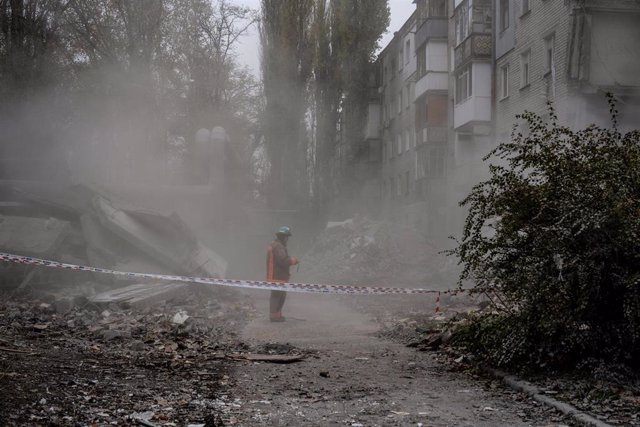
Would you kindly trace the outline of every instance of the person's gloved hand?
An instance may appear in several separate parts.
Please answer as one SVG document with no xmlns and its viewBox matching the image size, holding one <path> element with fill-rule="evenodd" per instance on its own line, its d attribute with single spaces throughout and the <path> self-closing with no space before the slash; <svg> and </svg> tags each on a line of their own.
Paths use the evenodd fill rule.
<svg viewBox="0 0 640 427">
<path fill-rule="evenodd" d="M 299 264 L 299 259 L 297 257 L 293 256 L 292 258 L 291 256 L 291 265 L 295 265 Z"/>
</svg>

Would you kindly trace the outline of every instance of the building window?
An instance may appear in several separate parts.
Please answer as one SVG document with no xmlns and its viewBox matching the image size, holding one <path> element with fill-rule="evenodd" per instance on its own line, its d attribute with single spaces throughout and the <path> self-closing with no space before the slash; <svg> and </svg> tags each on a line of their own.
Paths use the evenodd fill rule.
<svg viewBox="0 0 640 427">
<path fill-rule="evenodd" d="M 455 87 L 456 93 L 456 103 L 460 103 L 464 101 L 470 97 L 472 93 L 472 77 L 471 68 L 472 67 L 468 66 L 456 76 L 456 83 Z"/>
<path fill-rule="evenodd" d="M 553 34 L 545 38 L 545 74 L 550 73 L 554 70 L 555 60 L 554 62 L 555 40 L 555 35 Z"/>
<path fill-rule="evenodd" d="M 398 63 L 398 68 L 400 72 L 403 68 L 403 61 L 404 53 L 401 44 L 401 48 L 398 54 L 398 59 L 397 57 Z"/>
<path fill-rule="evenodd" d="M 420 78 L 426 74 L 426 45 L 423 45 L 418 49 L 417 54 L 417 64 L 418 78 Z"/>
<path fill-rule="evenodd" d="M 406 85 L 405 90 L 405 108 L 408 109 L 409 109 L 411 103 L 410 100 L 410 92 L 411 94 L 410 87 L 410 83 Z"/>
<path fill-rule="evenodd" d="M 408 151 L 410 148 L 410 138 L 409 134 L 410 134 L 409 130 L 405 130 L 404 135 L 405 151 Z"/>
<path fill-rule="evenodd" d="M 500 29 L 501 31 L 505 31 L 509 26 L 510 22 L 509 21 L 510 14 L 509 13 L 509 0 L 500 0 Z"/>
<path fill-rule="evenodd" d="M 522 0 L 522 7 L 521 14 L 523 15 L 527 14 L 530 10 L 530 7 L 529 0 Z"/>
<path fill-rule="evenodd" d="M 402 106 L 404 101 L 403 98 L 404 93 L 403 90 L 400 90 L 398 97 L 398 105 L 397 103 L 398 114 L 401 114 L 402 112 Z"/>
<path fill-rule="evenodd" d="M 402 154 L 402 135 L 400 132 L 397 136 L 397 154 L 400 155 Z"/>
<path fill-rule="evenodd" d="M 529 50 L 521 55 L 521 88 L 527 87 L 530 83 L 530 69 L 531 51 Z"/>
<path fill-rule="evenodd" d="M 408 64 L 410 60 L 410 53 L 411 53 L 410 49 L 411 43 L 410 39 L 406 41 L 405 52 L 405 63 Z"/>
<path fill-rule="evenodd" d="M 410 194 L 410 173 L 411 172 L 407 171 L 405 173 L 405 194 L 408 195 Z"/>
<path fill-rule="evenodd" d="M 464 4 L 458 8 L 455 15 L 454 20 L 456 40 L 456 46 L 466 39 L 469 34 L 469 8 Z"/>
<path fill-rule="evenodd" d="M 506 99 L 509 95 L 509 64 L 506 64 L 500 68 L 500 87 L 501 99 Z"/>
<path fill-rule="evenodd" d="M 397 197 L 401 197 L 402 195 L 402 174 L 399 174 L 396 181 L 397 182 L 396 189 L 396 195 Z"/>
</svg>

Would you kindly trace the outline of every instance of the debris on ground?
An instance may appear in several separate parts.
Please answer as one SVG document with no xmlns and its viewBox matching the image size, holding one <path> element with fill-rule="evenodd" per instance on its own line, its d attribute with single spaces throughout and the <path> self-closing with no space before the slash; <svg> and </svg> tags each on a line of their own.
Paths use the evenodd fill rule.
<svg viewBox="0 0 640 427">
<path fill-rule="evenodd" d="M 523 377 L 538 386 L 542 392 L 560 401 L 565 402 L 603 422 L 612 425 L 640 426 L 640 376 L 636 373 L 625 371 L 624 368 L 596 364 L 597 368 L 579 369 L 573 374 L 557 372 L 541 374 L 528 374 Z M 472 377 L 486 381 L 486 375 L 480 371 L 478 361 L 471 355 L 451 345 L 452 331 L 456 324 L 467 322 L 467 316 L 463 310 L 453 313 L 446 313 L 445 319 L 439 319 L 438 315 L 415 312 L 408 314 L 387 310 L 386 314 L 380 317 L 385 319 L 384 326 L 379 335 L 404 344 L 419 351 L 429 352 L 434 359 L 449 372 L 463 372 Z"/>
<path fill-rule="evenodd" d="M 106 308 L 87 302 L 85 306 L 76 306 L 64 313 L 57 313 L 49 302 L 38 299 L 37 295 L 19 296 L 4 295 L 0 300 L 0 417 L 5 425 L 129 425 L 143 419 L 151 425 L 166 426 L 205 424 L 207 419 L 223 420 L 234 401 L 229 396 L 230 377 L 239 356 L 249 360 L 258 350 L 244 345 L 236 334 L 253 310 L 245 298 L 221 289 L 198 293 L 192 288 L 168 301 L 141 308 L 129 308 L 112 303 Z"/>
<path fill-rule="evenodd" d="M 296 276 L 302 281 L 340 284 L 397 286 L 402 287 L 426 287 L 438 289 L 450 288 L 455 279 L 455 263 L 442 254 L 423 236 L 413 228 L 390 222 L 375 221 L 365 218 L 357 218 L 341 222 L 330 222 L 327 226 L 315 239 L 311 248 L 301 260 L 300 273 Z"/>
</svg>

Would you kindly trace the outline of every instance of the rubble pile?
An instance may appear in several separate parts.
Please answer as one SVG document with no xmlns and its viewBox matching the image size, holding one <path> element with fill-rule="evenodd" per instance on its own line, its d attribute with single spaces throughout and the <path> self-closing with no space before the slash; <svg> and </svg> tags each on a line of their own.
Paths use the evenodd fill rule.
<svg viewBox="0 0 640 427">
<path fill-rule="evenodd" d="M 451 287 L 455 281 L 454 262 L 448 259 L 435 248 L 415 229 L 394 223 L 373 221 L 365 218 L 358 218 L 336 223 L 329 223 L 324 231 L 317 236 L 311 248 L 301 260 L 300 273 L 295 276 L 298 281 L 343 284 L 397 286 L 404 287 L 428 287 L 437 289 Z"/>
<path fill-rule="evenodd" d="M 44 300 L 3 298 L 0 303 L 0 418 L 8 425 L 135 425 L 140 418 L 153 425 L 219 425 L 233 402 L 226 393 L 231 365 L 243 362 L 226 357 L 249 349 L 237 339 L 236 332 L 251 310 L 247 301 L 216 289 L 208 292 L 185 292 L 184 298 L 133 310 L 114 304 L 104 307 L 89 303 L 84 306 L 77 306 L 66 313 L 57 313 L 53 305 Z"/>
<path fill-rule="evenodd" d="M 155 212 L 131 205 L 104 191 L 85 185 L 58 187 L 40 182 L 10 181 L 0 181 L 0 251 L 14 254 L 54 260 L 68 263 L 126 271 L 217 277 L 224 277 L 227 266 L 226 261 L 201 243 L 189 227 L 174 213 Z M 0 265 L 2 273 L 0 285 L 22 289 L 43 284 L 63 283 L 73 279 L 77 283 L 86 283 L 88 276 L 76 273 L 72 274 L 29 266 L 6 265 Z M 106 282 L 117 280 L 112 277 L 91 277 Z"/>
</svg>

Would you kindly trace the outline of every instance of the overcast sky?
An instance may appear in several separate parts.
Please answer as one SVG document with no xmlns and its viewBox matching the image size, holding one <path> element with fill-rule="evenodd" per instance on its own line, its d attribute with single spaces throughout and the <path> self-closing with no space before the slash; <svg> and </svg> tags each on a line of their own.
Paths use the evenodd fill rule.
<svg viewBox="0 0 640 427">
<path fill-rule="evenodd" d="M 259 76 L 260 72 L 259 47 L 259 38 L 257 32 L 257 28 L 253 28 L 248 36 L 243 38 L 238 48 L 238 60 L 240 64 L 246 65 L 253 71 L 254 75 Z M 383 47 L 390 41 L 393 36 L 393 32 L 398 30 L 411 14 L 415 10 L 415 6 L 411 0 L 389 0 L 391 14 L 390 25 L 381 42 L 381 47 Z M 232 0 L 233 3 L 250 7 L 259 11 L 260 5 L 260 0 Z"/>
</svg>

